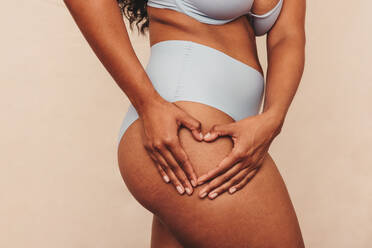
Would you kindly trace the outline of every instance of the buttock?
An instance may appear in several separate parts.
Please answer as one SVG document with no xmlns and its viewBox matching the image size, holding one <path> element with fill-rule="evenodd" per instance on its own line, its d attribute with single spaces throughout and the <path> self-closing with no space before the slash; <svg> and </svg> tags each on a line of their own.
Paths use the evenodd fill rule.
<svg viewBox="0 0 372 248">
<path fill-rule="evenodd" d="M 202 103 L 218 109 L 230 116 L 233 120 L 237 121 L 258 113 L 261 105 L 264 87 L 264 78 L 261 72 L 246 64 L 216 49 L 195 42 L 183 40 L 166 40 L 154 44 L 151 48 L 151 53 L 149 61 L 145 69 L 156 91 L 165 99 L 170 102 L 183 101 L 190 101 Z M 119 131 L 118 143 L 126 130 L 139 116 L 132 104 L 130 104 Z"/>
<path fill-rule="evenodd" d="M 207 198 L 201 199 L 197 196 L 205 185 L 196 187 L 191 197 L 185 194 L 180 196 L 173 185 L 164 183 L 153 162 L 144 148 L 142 142 L 143 130 L 142 121 L 136 120 L 128 129 L 120 143 L 118 151 L 118 157 L 120 172 L 129 191 L 140 204 L 155 215 L 170 231 L 173 236 L 185 247 L 209 248 L 214 247 L 224 248 L 239 247 L 280 247 L 297 248 L 301 247 L 301 236 L 294 210 L 284 183 L 270 155 L 266 156 L 263 163 L 255 177 L 242 189 L 233 194 L 225 193 L 213 200 Z M 199 142 L 194 139 L 188 129 L 181 127 L 179 131 L 180 143 L 188 155 L 197 175 L 201 175 L 217 166 L 219 162 L 231 152 L 233 145 L 231 137 L 226 136 L 220 137 L 213 142 Z M 225 124 L 233 122 L 232 118 L 215 108 L 199 103 L 183 101 L 176 101 L 175 104 L 200 121 L 203 134 L 215 124 Z"/>
<path fill-rule="evenodd" d="M 303 243 L 296 215 L 284 183 L 271 157 L 267 156 L 257 174 L 249 184 L 233 195 L 225 193 L 213 200 L 198 198 L 201 187 L 197 187 L 191 196 L 180 196 L 172 185 L 164 183 L 142 143 L 143 127 L 135 109 L 130 105 L 121 128 L 119 138 L 118 157 L 120 172 L 129 191 L 141 205 L 156 215 L 183 247 L 198 247 L 202 248 L 219 247 L 223 248 L 238 247 L 274 247 L 303 248 Z M 200 121 L 203 134 L 215 124 L 225 124 L 258 114 L 262 98 L 264 83 L 262 74 L 251 67 L 215 49 L 192 42 L 171 40 L 157 43 L 151 47 L 151 55 L 146 70 L 155 88 L 163 98 L 175 104 Z M 188 155 L 197 175 L 201 175 L 218 165 L 219 162 L 231 152 L 233 145 L 231 137 L 220 137 L 214 142 L 196 142 L 188 129 L 181 127 L 179 131 L 180 143 Z"/>
</svg>

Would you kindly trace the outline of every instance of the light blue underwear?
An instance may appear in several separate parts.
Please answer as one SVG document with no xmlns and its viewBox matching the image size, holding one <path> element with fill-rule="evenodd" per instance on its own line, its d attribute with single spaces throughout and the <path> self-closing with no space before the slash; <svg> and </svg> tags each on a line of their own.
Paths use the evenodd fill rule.
<svg viewBox="0 0 372 248">
<path fill-rule="evenodd" d="M 195 42 L 183 40 L 166 40 L 154 44 L 151 48 L 151 52 L 149 61 L 145 69 L 154 87 L 161 96 L 166 100 L 171 102 L 180 101 L 190 101 L 202 103 L 218 109 L 224 112 L 230 116 L 236 121 L 258 114 L 262 99 L 264 87 L 264 77 L 259 71 L 248 65 L 216 49 Z M 126 130 L 138 117 L 136 110 L 131 103 L 119 130 L 118 144 Z"/>
</svg>

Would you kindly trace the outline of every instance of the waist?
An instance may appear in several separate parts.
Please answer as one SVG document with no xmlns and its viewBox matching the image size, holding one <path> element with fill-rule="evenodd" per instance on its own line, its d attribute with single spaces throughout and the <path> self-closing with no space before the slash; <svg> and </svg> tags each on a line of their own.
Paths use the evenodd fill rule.
<svg viewBox="0 0 372 248">
<path fill-rule="evenodd" d="M 169 101 L 186 100 L 200 102 L 221 109 L 236 120 L 242 119 L 248 116 L 257 114 L 260 107 L 264 85 L 264 78 L 261 72 L 246 64 L 218 50 L 195 42 L 183 40 L 168 40 L 156 43 L 151 48 L 151 53 L 149 61 L 145 69 L 154 87 L 162 97 Z"/>
<path fill-rule="evenodd" d="M 148 14 L 150 18 L 149 32 L 150 36 L 150 46 L 165 40 L 187 40 L 192 41 L 212 47 L 219 50 L 240 61 L 251 66 L 262 73 L 262 69 L 257 54 L 256 42 L 254 32 L 246 16 L 242 16 L 231 22 L 221 25 L 211 25 L 199 22 L 193 18 L 182 13 L 167 9 L 152 8 L 148 6 Z"/>
</svg>

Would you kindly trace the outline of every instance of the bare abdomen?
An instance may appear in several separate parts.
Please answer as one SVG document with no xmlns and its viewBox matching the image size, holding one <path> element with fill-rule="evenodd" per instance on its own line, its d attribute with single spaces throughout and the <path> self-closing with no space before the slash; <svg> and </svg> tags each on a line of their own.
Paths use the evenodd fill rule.
<svg viewBox="0 0 372 248">
<path fill-rule="evenodd" d="M 143 131 L 141 121 L 137 120 L 128 128 L 121 141 L 119 148 L 118 155 L 120 170 L 127 187 L 136 199 L 146 208 L 157 216 L 172 232 L 184 247 L 220 247 L 282 247 L 304 247 L 296 216 L 285 185 L 272 159 L 268 156 L 258 173 L 243 189 L 233 194 L 225 193 L 213 200 L 198 198 L 198 192 L 203 186 L 197 187 L 192 196 L 185 195 L 180 196 L 171 184 L 165 184 L 143 146 L 141 136 Z M 193 139 L 190 132 L 182 127 L 179 134 L 181 142 L 193 165 L 197 174 L 201 175 L 217 165 L 232 149 L 232 140 L 228 137 L 222 137 L 211 143 L 199 142 Z M 202 123 L 203 134 L 214 124 L 234 122 L 228 115 L 212 107 L 200 103 L 180 101 L 175 103 L 196 118 Z"/>
</svg>

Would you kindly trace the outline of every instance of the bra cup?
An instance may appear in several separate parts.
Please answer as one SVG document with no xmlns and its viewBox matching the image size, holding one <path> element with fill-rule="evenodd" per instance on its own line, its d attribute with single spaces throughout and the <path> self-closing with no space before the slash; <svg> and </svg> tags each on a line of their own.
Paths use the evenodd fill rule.
<svg viewBox="0 0 372 248">
<path fill-rule="evenodd" d="M 209 19 L 222 20 L 220 21 L 234 19 L 241 16 L 249 13 L 253 4 L 253 0 L 218 0 L 175 0 L 176 4 L 182 9 L 185 14 L 192 15 L 197 15 Z"/>
<path fill-rule="evenodd" d="M 259 15 L 251 13 L 248 14 L 251 16 L 251 23 L 255 32 L 256 37 L 257 36 L 261 36 L 265 34 L 270 31 L 271 28 L 273 27 L 281 12 L 282 7 L 283 3 L 283 0 L 279 0 L 279 1 L 276 6 L 264 14 Z"/>
<path fill-rule="evenodd" d="M 274 25 L 281 11 L 283 0 L 279 0 L 276 6 L 265 14 L 259 15 L 253 14 L 251 10 L 254 0 L 148 0 L 147 5 L 151 7 L 172 9 L 185 14 L 195 19 L 199 22 L 216 25 L 221 25 L 233 21 L 233 20 L 245 15 L 248 17 L 256 36 L 260 36 L 266 34 Z"/>
</svg>

